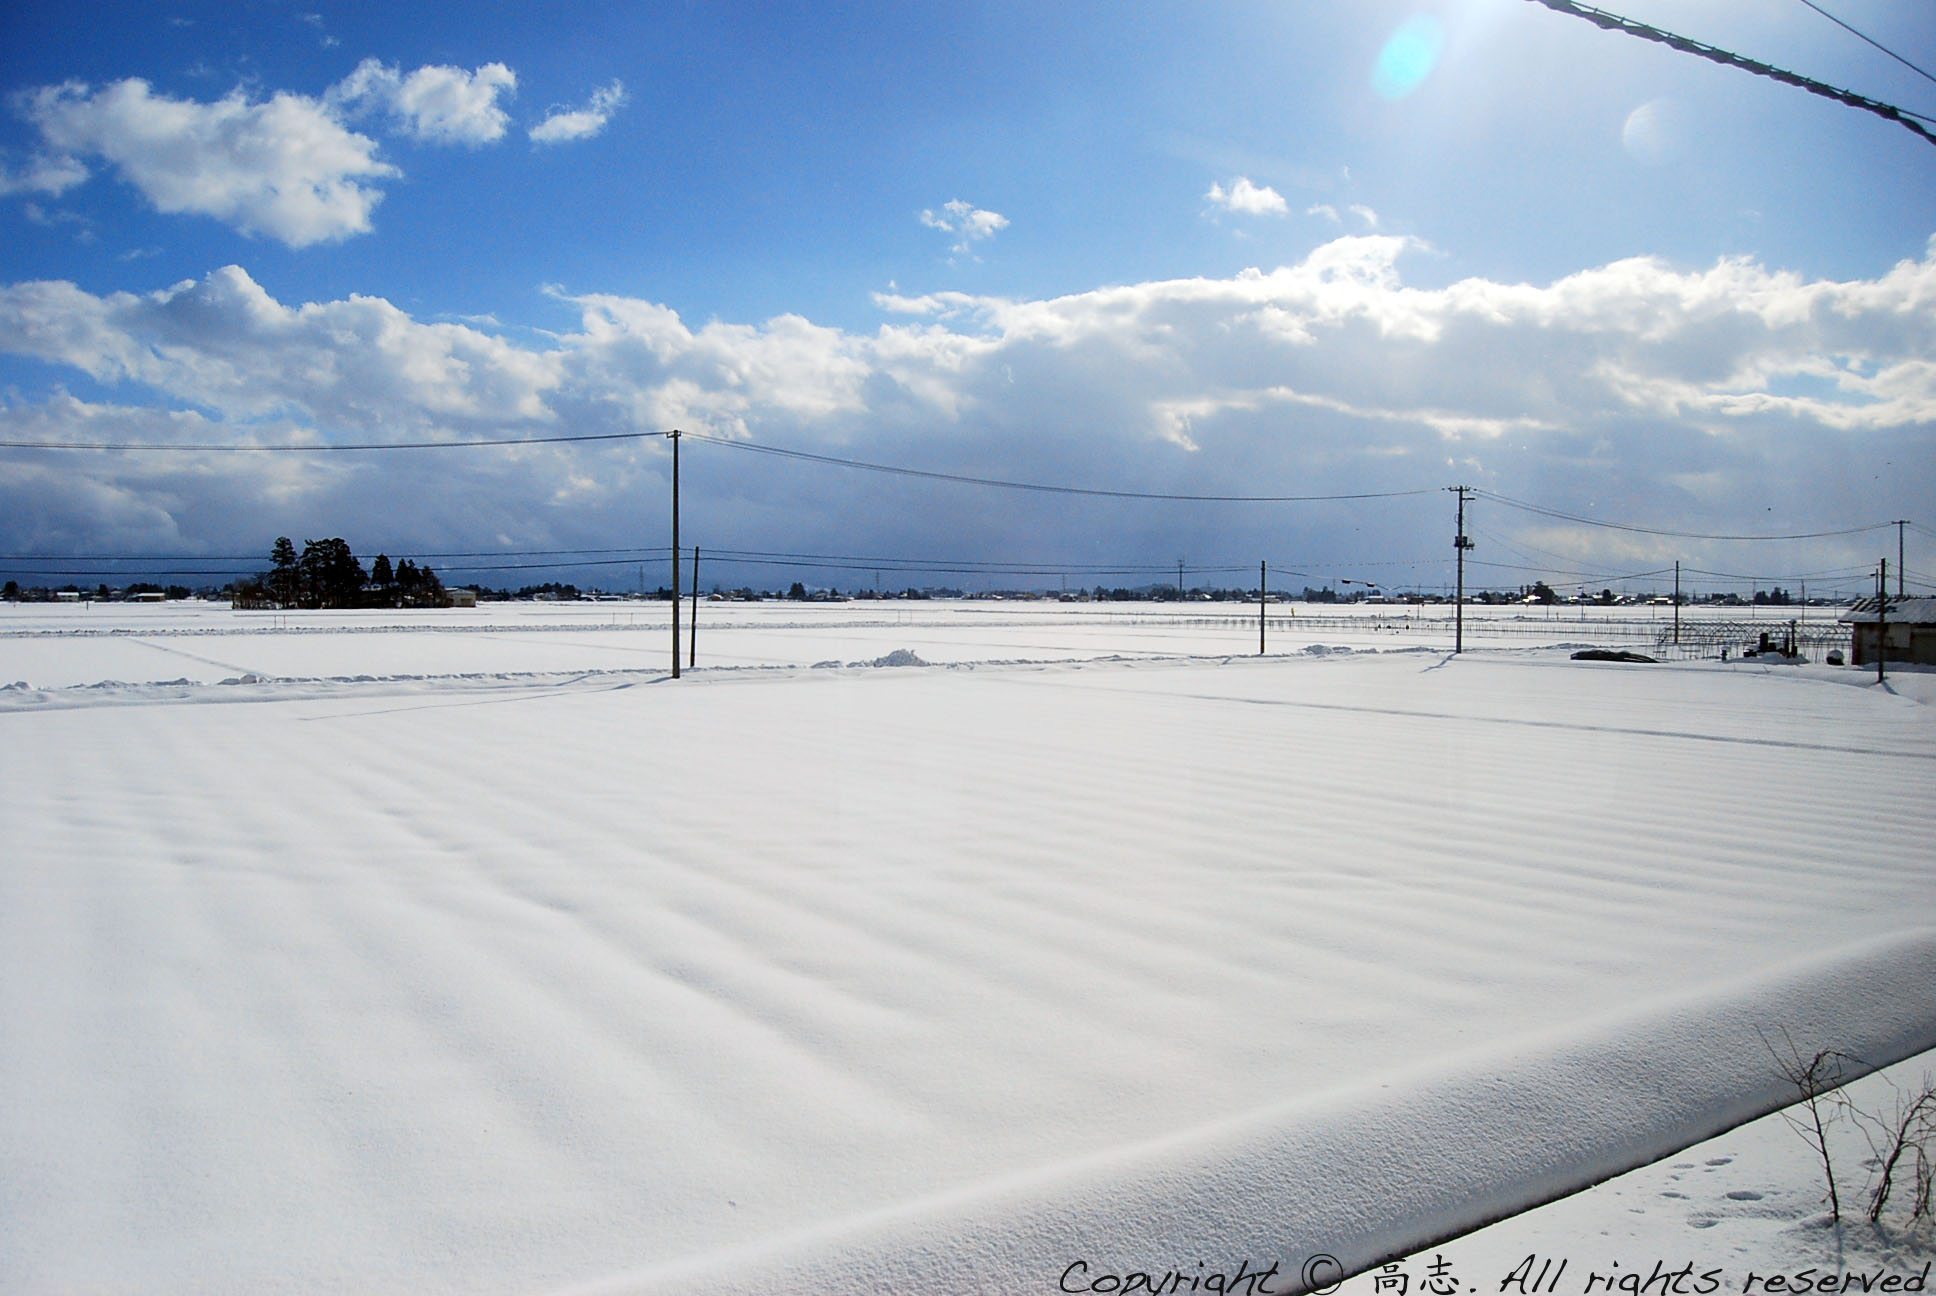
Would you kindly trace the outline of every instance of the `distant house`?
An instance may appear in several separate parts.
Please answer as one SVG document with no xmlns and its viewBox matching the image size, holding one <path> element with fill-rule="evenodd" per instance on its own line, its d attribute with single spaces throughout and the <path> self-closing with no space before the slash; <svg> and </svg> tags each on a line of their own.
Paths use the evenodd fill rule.
<svg viewBox="0 0 1936 1296">
<path fill-rule="evenodd" d="M 1936 598 L 1888 598 L 1886 609 L 1878 609 L 1878 599 L 1873 597 L 1856 602 L 1838 621 L 1851 625 L 1852 634 L 1852 666 L 1872 665 L 1880 658 L 1885 661 L 1936 665 Z"/>
<path fill-rule="evenodd" d="M 450 606 L 454 608 L 475 608 L 478 603 L 478 593 L 475 589 L 463 588 L 452 588 L 447 591 L 450 601 Z"/>
</svg>

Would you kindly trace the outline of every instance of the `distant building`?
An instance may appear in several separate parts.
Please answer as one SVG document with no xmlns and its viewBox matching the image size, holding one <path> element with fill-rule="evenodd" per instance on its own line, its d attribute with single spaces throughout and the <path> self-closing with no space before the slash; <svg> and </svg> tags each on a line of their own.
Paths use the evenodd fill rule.
<svg viewBox="0 0 1936 1296">
<path fill-rule="evenodd" d="M 465 588 L 452 588 L 447 591 L 450 601 L 450 606 L 454 608 L 475 608 L 478 603 L 478 593 L 475 589 Z"/>
<path fill-rule="evenodd" d="M 1851 664 L 1855 666 L 1873 665 L 1880 658 L 1884 661 L 1936 665 L 1936 598 L 1888 598 L 1886 609 L 1878 610 L 1878 599 L 1873 597 L 1856 602 L 1838 621 L 1851 625 L 1852 635 Z"/>
</svg>

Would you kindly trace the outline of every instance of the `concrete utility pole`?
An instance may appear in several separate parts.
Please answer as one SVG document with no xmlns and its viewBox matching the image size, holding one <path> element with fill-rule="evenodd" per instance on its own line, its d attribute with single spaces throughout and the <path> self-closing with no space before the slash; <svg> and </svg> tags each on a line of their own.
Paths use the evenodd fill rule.
<svg viewBox="0 0 1936 1296">
<path fill-rule="evenodd" d="M 689 630 L 689 647 L 688 668 L 696 668 L 696 638 L 699 596 L 699 568 L 700 554 L 699 547 L 695 545 L 693 553 L 692 580 L 692 599 L 691 622 Z"/>
<path fill-rule="evenodd" d="M 1675 580 L 1673 604 L 1673 643 L 1677 648 L 1680 643 L 1681 564 L 1678 559 L 1675 564 Z"/>
<path fill-rule="evenodd" d="M 1267 561 L 1260 561 L 1260 602 L 1259 625 L 1259 656 L 1266 655 L 1266 614 L 1268 592 L 1267 571 Z"/>
<path fill-rule="evenodd" d="M 1457 560 L 1457 583 L 1455 597 L 1455 654 L 1462 653 L 1463 642 L 1463 573 L 1466 551 L 1474 546 L 1464 531 L 1464 509 L 1472 488 L 1465 486 L 1453 487 L 1458 499 L 1456 532 L 1454 541 Z"/>
<path fill-rule="evenodd" d="M 1904 562 L 1904 529 L 1908 523 L 1907 520 L 1898 520 L 1892 523 L 1898 528 L 1898 598 L 1906 597 L 1904 582 L 1905 571 Z"/>
<path fill-rule="evenodd" d="M 672 647 L 671 660 L 672 679 L 680 679 L 680 659 L 681 639 L 679 566 L 680 552 L 679 519 L 679 444 L 681 432 L 675 429 L 665 434 L 672 441 L 671 560 Z"/>
</svg>

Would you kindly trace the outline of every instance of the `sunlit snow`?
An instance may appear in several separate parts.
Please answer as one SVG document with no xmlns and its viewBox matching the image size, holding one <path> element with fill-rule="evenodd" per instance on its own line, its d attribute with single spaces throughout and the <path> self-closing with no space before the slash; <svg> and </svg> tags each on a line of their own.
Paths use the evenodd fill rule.
<svg viewBox="0 0 1936 1296">
<path fill-rule="evenodd" d="M 1539 614 L 1452 657 L 1431 629 L 1276 624 L 1266 657 L 1241 610 L 1119 614 L 1070 605 L 701 609 L 698 670 L 672 682 L 662 603 L 402 615 L 240 614 L 216 607 L 3 609 L 0 689 L 0 968 L 0 1290 L 1049 1291 L 1077 1257 L 1300 1262 L 1319 1250 L 1358 1270 L 1675 1151 L 1788 1100 L 1762 1036 L 1893 1062 L 1936 1045 L 1932 677 L 1720 661 L 1631 666 L 1570 661 L 1595 628 Z"/>
</svg>

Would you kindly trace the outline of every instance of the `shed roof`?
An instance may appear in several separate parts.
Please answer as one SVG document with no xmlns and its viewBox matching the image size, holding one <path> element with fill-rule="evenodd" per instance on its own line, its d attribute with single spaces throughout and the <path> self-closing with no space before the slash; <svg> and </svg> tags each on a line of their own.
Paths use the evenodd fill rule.
<svg viewBox="0 0 1936 1296">
<path fill-rule="evenodd" d="M 1887 600 L 1886 618 L 1888 622 L 1924 624 L 1936 624 L 1936 597 L 1902 598 L 1891 596 Z M 1869 597 L 1854 604 L 1837 619 L 1845 623 L 1873 623 L 1878 620 L 1877 597 Z"/>
</svg>

